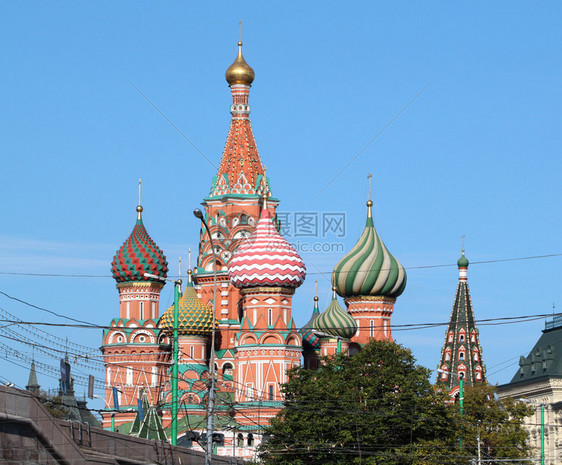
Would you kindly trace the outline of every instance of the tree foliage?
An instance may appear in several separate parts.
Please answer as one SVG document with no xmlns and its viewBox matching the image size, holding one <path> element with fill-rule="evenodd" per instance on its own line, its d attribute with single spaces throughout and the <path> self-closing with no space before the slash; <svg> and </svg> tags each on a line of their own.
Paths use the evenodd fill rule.
<svg viewBox="0 0 562 465">
<path fill-rule="evenodd" d="M 522 418 L 528 413 L 525 406 L 505 402 L 501 405 L 492 405 L 493 399 L 484 401 L 483 396 L 489 396 L 489 391 L 467 390 L 465 405 L 467 414 L 460 418 L 457 406 L 451 403 L 446 393 L 436 391 L 429 381 L 430 370 L 418 365 L 409 350 L 397 344 L 374 340 L 353 356 L 342 355 L 324 359 L 320 368 L 315 371 L 297 367 L 288 372 L 288 382 L 282 387 L 285 398 L 284 409 L 273 419 L 267 433 L 267 438 L 259 448 L 260 458 L 266 465 L 361 464 L 408 464 L 425 465 L 470 463 L 474 448 L 476 419 L 481 417 L 481 440 L 486 441 L 487 453 L 510 457 L 524 457 L 526 452 L 524 431 L 521 427 Z M 490 428 L 484 433 L 484 423 Z M 469 434 L 474 437 L 474 441 L 468 439 Z"/>
<path fill-rule="evenodd" d="M 461 425 L 462 443 L 464 451 L 469 455 L 477 456 L 479 441 L 482 460 L 489 460 L 494 458 L 519 459 L 529 457 L 528 434 L 523 425 L 524 418 L 532 414 L 534 410 L 528 405 L 510 398 L 494 400 L 495 387 L 485 384 L 480 384 L 465 390 L 464 401 L 464 416 L 458 416 Z"/>
</svg>

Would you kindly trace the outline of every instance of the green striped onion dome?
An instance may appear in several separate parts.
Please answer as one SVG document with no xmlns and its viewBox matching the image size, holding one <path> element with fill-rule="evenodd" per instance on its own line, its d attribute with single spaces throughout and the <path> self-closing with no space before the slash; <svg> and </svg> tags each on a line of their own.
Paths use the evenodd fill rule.
<svg viewBox="0 0 562 465">
<path fill-rule="evenodd" d="M 145 277 L 145 273 L 153 274 L 162 278 L 166 278 L 168 269 L 166 258 L 161 250 L 151 238 L 146 230 L 141 217 L 142 207 L 140 204 L 137 208 L 138 215 L 136 224 L 132 232 L 113 258 L 111 271 L 114 279 L 119 283 L 123 282 L 140 281 L 155 281 L 154 279 Z"/>
<path fill-rule="evenodd" d="M 319 332 L 333 336 L 348 339 L 354 336 L 357 330 L 357 324 L 353 317 L 342 308 L 338 302 L 335 290 L 331 302 L 325 311 L 320 314 L 314 321 L 314 329 Z"/>
<path fill-rule="evenodd" d="M 457 264 L 459 268 L 463 267 L 464 268 L 468 268 L 469 264 L 469 262 L 467 258 L 465 257 L 464 252 L 463 252 L 457 263 Z"/>
<path fill-rule="evenodd" d="M 308 343 L 314 347 L 316 347 L 318 343 L 318 339 L 314 332 L 314 323 L 320 314 L 318 303 L 318 298 L 316 295 L 314 298 L 314 305 L 312 315 L 308 322 L 301 328 L 300 333 L 302 337 L 303 341 Z"/>
<path fill-rule="evenodd" d="M 213 310 L 202 302 L 197 295 L 192 283 L 188 282 L 185 290 L 178 303 L 179 309 L 178 330 L 178 334 L 183 335 L 195 335 L 210 336 L 212 331 L 213 321 L 217 329 L 218 323 L 213 316 Z M 159 327 L 165 331 L 171 333 L 173 332 L 174 306 L 169 307 L 159 320 Z"/>
<path fill-rule="evenodd" d="M 335 267 L 332 276 L 332 282 L 338 294 L 343 297 L 362 296 L 376 296 L 397 297 L 404 291 L 407 279 L 405 270 L 395 257 L 389 252 L 375 230 L 371 211 L 372 203 L 369 199 L 367 203 L 368 209 L 368 215 L 365 228 L 359 240 L 347 255 L 343 257 Z"/>
</svg>

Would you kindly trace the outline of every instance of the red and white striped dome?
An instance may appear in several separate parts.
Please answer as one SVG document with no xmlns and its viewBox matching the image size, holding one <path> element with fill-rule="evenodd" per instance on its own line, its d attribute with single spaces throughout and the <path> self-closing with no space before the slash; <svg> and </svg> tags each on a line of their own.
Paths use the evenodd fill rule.
<svg viewBox="0 0 562 465">
<path fill-rule="evenodd" d="M 292 245 L 280 235 L 272 220 L 271 214 L 267 208 L 263 208 L 260 218 L 254 231 L 237 249 L 229 264 L 229 275 L 231 283 L 238 288 L 258 287 L 262 286 L 271 287 L 287 287 L 296 288 L 304 282 L 306 272 L 306 268 L 302 259 Z"/>
</svg>

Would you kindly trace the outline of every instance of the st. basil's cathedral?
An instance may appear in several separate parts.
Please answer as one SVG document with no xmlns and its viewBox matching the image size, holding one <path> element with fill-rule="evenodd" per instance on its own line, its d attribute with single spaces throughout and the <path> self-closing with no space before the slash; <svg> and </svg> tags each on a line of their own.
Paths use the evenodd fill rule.
<svg viewBox="0 0 562 465">
<path fill-rule="evenodd" d="M 336 265 L 332 273 L 333 299 L 322 313 L 315 296 L 311 318 L 302 328 L 298 328 L 292 316 L 292 296 L 305 279 L 307 268 L 295 248 L 281 235 L 276 211 L 279 201 L 273 194 L 258 152 L 250 121 L 249 92 L 255 76 L 252 68 L 245 62 L 240 41 L 237 58 L 225 73 L 232 95 L 231 122 L 222 159 L 208 195 L 203 199 L 204 217 L 211 235 L 201 226 L 197 266 L 190 270 L 179 301 L 178 355 L 178 444 L 197 446 L 194 440 L 205 431 L 206 406 L 210 375 L 209 362 L 213 353 L 216 391 L 215 426 L 219 436 L 217 454 L 252 458 L 264 428 L 284 405 L 280 387 L 286 380 L 286 370 L 304 363 L 305 368 L 316 369 L 322 357 L 342 352 L 353 354 L 371 339 L 392 341 L 391 318 L 396 300 L 406 288 L 406 270 L 386 247 L 374 227 L 371 200 L 367 200 L 366 225 L 356 244 Z M 103 426 L 109 428 L 112 423 L 122 432 L 133 434 L 141 428 L 138 422 L 138 398 L 149 408 L 158 410 L 160 426 L 154 428 L 161 432 L 171 424 L 172 389 L 170 380 L 174 362 L 171 347 L 175 306 L 160 312 L 160 294 L 169 270 L 165 255 L 148 233 L 143 222 L 143 208 L 138 201 L 136 226 L 113 258 L 112 270 L 119 296 L 119 313 L 104 332 L 102 349 L 105 365 L 106 403 L 112 406 L 117 399 L 120 410 L 114 417 L 110 409 L 103 413 Z M 455 384 L 449 384 L 462 373 L 475 382 L 486 380 L 466 280 L 467 259 L 462 255 L 461 278 L 440 367 L 453 374 L 438 381 L 453 393 Z M 215 346 L 211 347 L 213 327 L 216 335 Z M 344 299 L 346 310 L 339 304 L 338 296 Z M 214 279 L 216 273 L 216 302 Z"/>
</svg>

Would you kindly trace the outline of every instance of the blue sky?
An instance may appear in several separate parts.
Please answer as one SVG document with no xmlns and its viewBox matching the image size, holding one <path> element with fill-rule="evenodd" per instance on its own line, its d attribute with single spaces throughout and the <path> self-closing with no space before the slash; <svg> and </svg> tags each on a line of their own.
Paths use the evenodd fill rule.
<svg viewBox="0 0 562 465">
<path fill-rule="evenodd" d="M 59 2 L 5 2 L 0 7 L 0 56 L 3 62 L 0 78 L 2 168 L 0 172 L 0 268 L 1 272 L 109 275 L 111 258 L 134 226 L 138 177 L 143 179 L 144 223 L 176 271 L 177 257 L 196 247 L 199 226 L 191 212 L 208 192 L 225 143 L 229 121 L 230 93 L 223 74 L 235 57 L 239 20 L 243 21 L 244 55 L 257 74 L 250 96 L 252 122 L 260 154 L 283 212 L 346 212 L 346 238 L 332 239 L 350 250 L 364 228 L 368 173 L 372 171 L 376 228 L 389 249 L 408 270 L 408 287 L 395 306 L 394 325 L 448 321 L 456 287 L 461 235 L 466 235 L 467 257 L 473 262 L 562 253 L 559 244 L 562 223 L 560 175 L 561 117 L 561 5 L 557 2 L 375 2 L 289 2 L 264 4 L 260 2 Z M 562 305 L 559 271 L 562 257 L 471 265 L 469 280 L 477 320 L 552 312 L 553 301 Z M 106 325 L 118 312 L 117 292 L 112 278 L 41 277 L 1 275 L 0 291 L 75 318 Z M 516 371 L 518 356 L 529 352 L 545 323 L 541 321 L 479 327 L 490 382 L 506 383 Z M 296 294 L 293 313 L 299 325 L 309 320 L 316 277 L 319 281 L 320 304 L 325 308 L 330 298 L 329 274 L 342 254 L 303 254 L 310 273 Z M 445 329 L 441 328 L 393 332 L 396 340 L 411 348 L 421 364 L 433 369 L 438 362 Z M 28 321 L 64 321 L 0 296 L 0 307 Z M 48 328 L 54 335 L 94 347 L 101 345 L 101 331 Z M 23 386 L 28 374 L 0 358 L 3 376 Z M 194 149 L 131 84 L 137 87 L 199 150 Z M 324 187 L 398 115 L 396 119 L 323 192 Z M 172 289 L 167 285 L 162 294 L 163 307 L 172 302 Z M 43 387 L 54 387 L 55 380 L 39 374 Z M 438 263 L 451 267 L 417 268 Z"/>
</svg>

